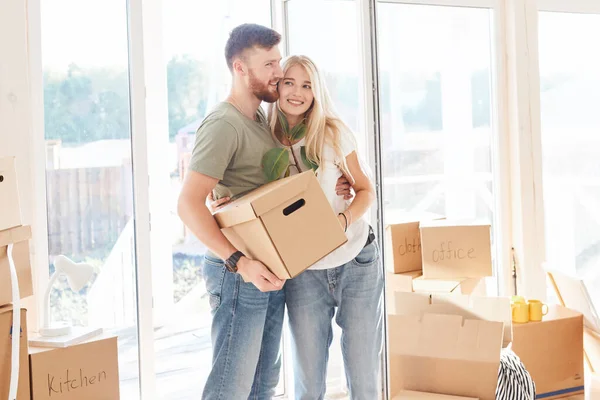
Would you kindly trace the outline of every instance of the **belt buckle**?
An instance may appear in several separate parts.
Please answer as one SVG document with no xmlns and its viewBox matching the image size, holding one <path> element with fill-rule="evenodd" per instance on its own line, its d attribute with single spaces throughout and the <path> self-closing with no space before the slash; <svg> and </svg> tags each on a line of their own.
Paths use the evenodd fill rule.
<svg viewBox="0 0 600 400">
<path fill-rule="evenodd" d="M 371 244 L 375 239 L 376 238 L 373 230 L 372 226 L 369 226 L 369 231 L 367 241 L 365 245 L 365 247 Z"/>
</svg>

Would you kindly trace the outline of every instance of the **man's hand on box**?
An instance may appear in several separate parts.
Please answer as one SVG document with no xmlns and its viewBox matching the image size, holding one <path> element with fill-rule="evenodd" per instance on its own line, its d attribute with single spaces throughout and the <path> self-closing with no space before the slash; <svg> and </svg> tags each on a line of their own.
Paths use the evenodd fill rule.
<svg viewBox="0 0 600 400">
<path fill-rule="evenodd" d="M 208 201 L 207 204 L 209 211 L 213 214 L 217 211 L 223 207 L 230 201 L 230 197 L 224 197 L 218 200 L 214 200 L 214 198 L 212 192 L 210 192 L 207 198 Z"/>
<path fill-rule="evenodd" d="M 241 275 L 244 281 L 253 283 L 261 292 L 266 292 L 280 290 L 286 281 L 280 279 L 267 269 L 264 264 L 259 261 L 250 259 L 246 257 L 241 257 L 237 264 L 238 269 L 237 273 Z"/>
<path fill-rule="evenodd" d="M 340 196 L 343 196 L 344 200 L 348 200 L 353 198 L 354 196 L 353 192 L 352 191 L 352 186 L 349 181 L 344 174 L 338 180 L 336 184 L 336 194 Z"/>
</svg>

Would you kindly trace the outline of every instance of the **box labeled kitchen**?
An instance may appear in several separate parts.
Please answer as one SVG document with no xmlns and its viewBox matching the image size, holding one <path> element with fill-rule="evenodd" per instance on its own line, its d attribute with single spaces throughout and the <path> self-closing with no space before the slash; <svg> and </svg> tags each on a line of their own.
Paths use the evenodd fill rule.
<svg viewBox="0 0 600 400">
<path fill-rule="evenodd" d="M 119 387 L 118 352 L 116 337 L 109 337 L 99 336 L 83 343 L 63 348 L 48 348 L 30 347 L 29 351 L 31 378 L 31 391 L 33 400 L 48 400 L 52 399 L 63 400 L 118 400 L 120 396 Z"/>
</svg>

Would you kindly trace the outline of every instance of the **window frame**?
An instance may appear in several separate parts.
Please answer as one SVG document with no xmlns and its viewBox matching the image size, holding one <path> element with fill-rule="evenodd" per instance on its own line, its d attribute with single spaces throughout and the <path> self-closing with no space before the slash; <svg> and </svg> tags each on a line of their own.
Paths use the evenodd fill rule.
<svg viewBox="0 0 600 400">
<path fill-rule="evenodd" d="M 507 165 L 509 160 L 509 138 L 507 134 L 508 125 L 504 123 L 507 106 L 508 93 L 506 89 L 506 58 L 505 54 L 506 34 L 505 13 L 501 2 L 492 0 L 359 0 L 359 6 L 363 14 L 369 11 L 369 18 L 363 17 L 363 47 L 370 46 L 367 54 L 371 54 L 371 63 L 363 57 L 365 76 L 365 84 L 363 90 L 368 87 L 372 87 L 372 98 L 365 104 L 373 106 L 367 108 L 366 125 L 373 128 L 369 132 L 369 162 L 376 172 L 377 204 L 377 230 L 381 238 L 384 234 L 384 209 L 382 192 L 383 186 L 382 165 L 381 127 L 379 109 L 378 63 L 377 20 L 377 3 L 411 4 L 415 5 L 483 8 L 491 10 L 494 16 L 493 20 L 491 72 L 492 118 L 492 171 L 495 208 L 494 219 L 497 235 L 496 248 L 498 295 L 506 295 L 509 291 L 508 267 L 510 256 L 510 196 L 510 185 Z M 384 399 L 389 397 L 389 377 L 386 370 L 387 362 L 387 322 L 384 317 L 384 348 L 382 360 L 382 370 L 386 372 L 383 377 Z M 383 256 L 385 257 L 385 241 L 380 241 Z M 366 64 L 374 64 L 374 68 Z M 369 24 L 371 29 L 365 29 Z M 386 308 L 384 300 L 384 313 Z"/>
</svg>

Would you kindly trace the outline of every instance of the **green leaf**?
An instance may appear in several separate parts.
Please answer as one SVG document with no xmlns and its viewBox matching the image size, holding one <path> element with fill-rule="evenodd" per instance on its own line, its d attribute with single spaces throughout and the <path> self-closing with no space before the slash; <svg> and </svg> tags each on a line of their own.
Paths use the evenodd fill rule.
<svg viewBox="0 0 600 400">
<path fill-rule="evenodd" d="M 292 165 L 288 165 L 288 166 L 285 173 L 284 177 L 286 178 L 290 176 L 291 172 L 290 170 L 291 166 Z"/>
<path fill-rule="evenodd" d="M 306 148 L 307 147 L 303 146 L 301 148 L 301 157 L 304 164 L 308 166 L 314 171 L 315 171 L 318 169 L 318 165 L 310 160 L 308 158 L 306 152 Z"/>
<path fill-rule="evenodd" d="M 299 123 L 299 124 L 295 126 L 292 130 L 290 134 L 290 139 L 293 143 L 294 142 L 301 139 L 305 136 L 306 132 L 306 125 L 303 123 Z"/>
<path fill-rule="evenodd" d="M 289 131 L 289 125 L 287 119 L 282 111 L 278 109 L 278 115 L 279 121 L 282 127 L 282 130 L 285 135 L 287 135 Z"/>
<path fill-rule="evenodd" d="M 269 182 L 279 179 L 284 172 L 289 163 L 289 153 L 287 148 L 274 148 L 265 153 L 262 159 L 262 163 L 261 163 L 265 176 Z"/>
</svg>

